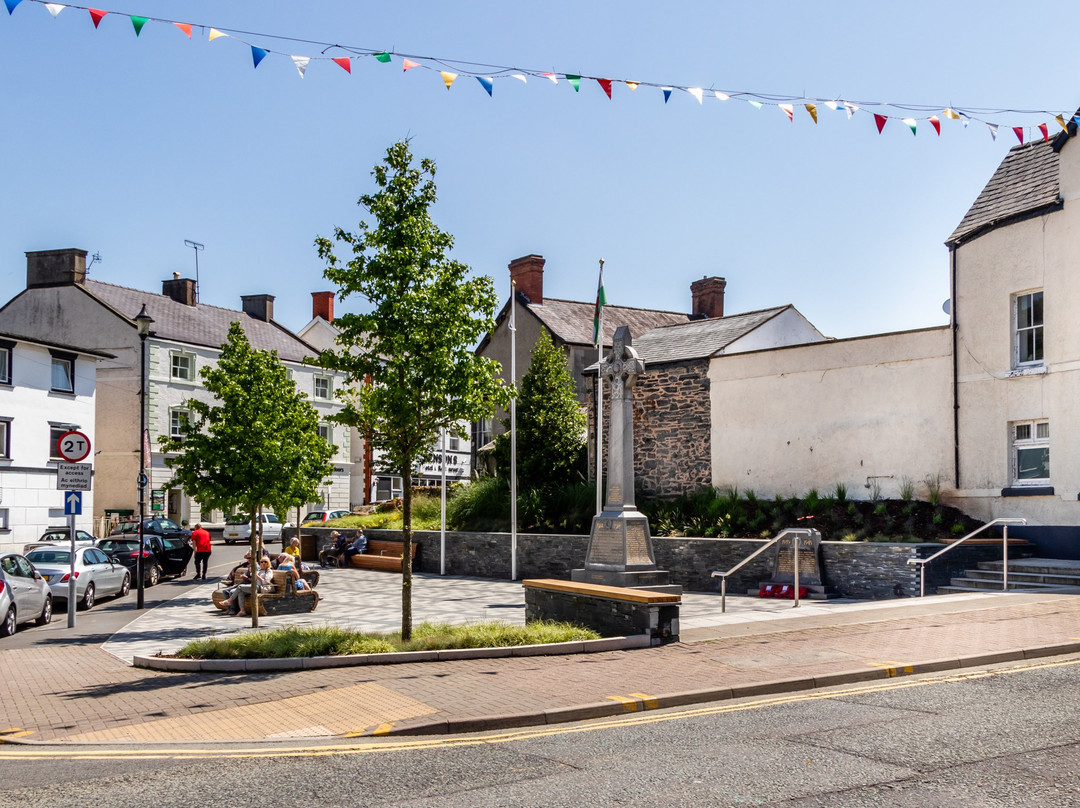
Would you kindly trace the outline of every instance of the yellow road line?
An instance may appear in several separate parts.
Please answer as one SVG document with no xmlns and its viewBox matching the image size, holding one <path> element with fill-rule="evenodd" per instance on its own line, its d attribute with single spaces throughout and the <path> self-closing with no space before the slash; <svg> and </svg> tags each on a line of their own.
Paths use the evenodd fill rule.
<svg viewBox="0 0 1080 808">
<path fill-rule="evenodd" d="M 914 666 L 909 664 L 906 665 L 902 663 L 894 661 L 877 662 L 869 661 L 864 664 L 884 669 L 887 676 L 891 678 L 900 675 L 910 675 L 914 673 Z"/>
<path fill-rule="evenodd" d="M 430 737 L 372 742 L 365 744 L 339 744 L 305 747 L 258 747 L 233 749 L 181 747 L 153 749 L 127 747 L 114 750 L 84 750 L 68 745 L 45 748 L 38 746 L 3 746 L 0 750 L 0 760 L 44 760 L 57 758 L 86 760 L 211 758 L 218 759 L 245 759 L 293 757 L 318 757 L 395 752 L 429 748 L 448 748 L 509 743 L 559 735 L 566 735 L 707 716 L 748 711 L 795 703 L 819 701 L 935 685 L 991 678 L 1018 673 L 1080 665 L 1080 658 L 1056 662 L 1042 662 L 995 669 L 973 669 L 967 671 L 822 691 L 811 691 L 734 703 L 716 703 L 703 707 L 666 712 L 598 719 L 574 725 L 552 725 L 484 735 Z"/>
<path fill-rule="evenodd" d="M 630 693 L 629 695 L 637 699 L 639 699 L 643 702 L 645 709 L 656 709 L 658 706 L 658 701 L 657 697 L 648 694 L 640 693 Z"/>
<path fill-rule="evenodd" d="M 375 728 L 372 732 L 372 736 L 385 736 L 390 734 L 394 726 L 394 723 L 384 723 Z"/>
<path fill-rule="evenodd" d="M 636 711 L 638 707 L 638 703 L 637 699 L 615 695 L 606 696 L 605 699 L 617 702 L 623 704 L 624 711 L 628 712 L 632 712 Z"/>
</svg>

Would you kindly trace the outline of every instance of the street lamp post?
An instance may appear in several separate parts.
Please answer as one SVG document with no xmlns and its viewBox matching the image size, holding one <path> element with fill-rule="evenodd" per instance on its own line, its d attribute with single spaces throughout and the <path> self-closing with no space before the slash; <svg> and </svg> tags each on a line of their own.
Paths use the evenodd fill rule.
<svg viewBox="0 0 1080 808">
<path fill-rule="evenodd" d="M 138 502 L 139 508 L 138 541 L 139 545 L 136 566 L 137 588 L 137 609 L 144 609 L 144 551 L 145 490 L 147 485 L 145 444 L 146 426 L 146 380 L 147 374 L 146 351 L 146 341 L 153 321 L 144 304 L 135 319 L 140 341 L 140 386 L 139 391 L 140 425 L 138 445 L 140 471 L 138 479 Z"/>
</svg>

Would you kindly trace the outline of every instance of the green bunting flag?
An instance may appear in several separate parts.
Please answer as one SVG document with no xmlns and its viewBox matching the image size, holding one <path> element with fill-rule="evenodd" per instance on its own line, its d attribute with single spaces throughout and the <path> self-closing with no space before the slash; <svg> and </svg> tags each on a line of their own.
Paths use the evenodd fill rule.
<svg viewBox="0 0 1080 808">
<path fill-rule="evenodd" d="M 149 18 L 138 16 L 131 16 L 130 18 L 134 28 L 137 37 L 140 35 L 142 29 L 147 22 Z"/>
<path fill-rule="evenodd" d="M 607 304 L 603 279 L 603 269 L 601 263 L 596 301 L 594 312 L 594 328 L 593 345 L 599 347 L 602 337 L 600 333 L 600 324 L 602 307 Z"/>
</svg>

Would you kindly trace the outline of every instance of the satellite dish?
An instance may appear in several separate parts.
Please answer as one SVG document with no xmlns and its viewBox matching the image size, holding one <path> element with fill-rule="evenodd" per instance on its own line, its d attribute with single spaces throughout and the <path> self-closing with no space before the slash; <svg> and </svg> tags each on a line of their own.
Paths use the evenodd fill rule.
<svg viewBox="0 0 1080 808">
<path fill-rule="evenodd" d="M 945 300 L 942 305 L 943 312 L 947 315 L 951 315 L 951 298 Z"/>
</svg>

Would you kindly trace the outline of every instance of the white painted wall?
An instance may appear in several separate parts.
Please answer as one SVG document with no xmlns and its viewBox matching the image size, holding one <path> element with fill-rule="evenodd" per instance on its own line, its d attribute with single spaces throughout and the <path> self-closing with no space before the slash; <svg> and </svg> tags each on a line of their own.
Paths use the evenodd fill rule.
<svg viewBox="0 0 1080 808">
<path fill-rule="evenodd" d="M 0 459 L 0 510 L 6 511 L 8 528 L 0 531 L 0 551 L 20 550 L 25 543 L 35 540 L 50 526 L 67 526 L 68 518 L 64 514 L 64 492 L 56 489 L 56 461 L 49 458 L 50 423 L 61 423 L 75 426 L 89 437 L 93 447 L 95 443 L 96 360 L 80 355 L 75 362 L 75 395 L 51 392 L 51 355 L 47 347 L 16 340 L 12 364 L 12 385 L 0 385 L 0 416 L 11 419 L 10 459 Z M 83 515 L 76 518 L 76 528 L 93 532 L 93 491 L 83 492 Z M 93 450 L 91 456 L 82 462 L 93 463 Z"/>
<path fill-rule="evenodd" d="M 742 337 L 734 341 L 724 350 L 725 354 L 738 353 L 821 341 L 825 339 L 818 330 L 795 309 L 788 308 Z"/>
</svg>

